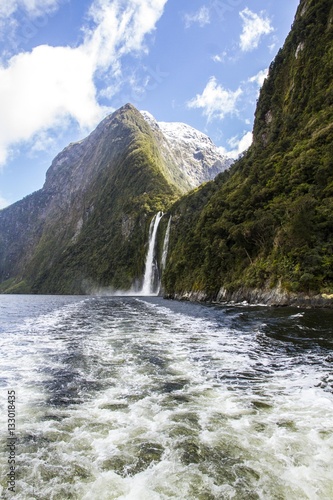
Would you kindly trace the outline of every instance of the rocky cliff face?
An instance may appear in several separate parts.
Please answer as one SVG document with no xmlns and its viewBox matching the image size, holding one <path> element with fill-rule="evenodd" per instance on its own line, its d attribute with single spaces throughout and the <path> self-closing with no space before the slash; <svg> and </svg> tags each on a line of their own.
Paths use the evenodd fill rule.
<svg viewBox="0 0 333 500">
<path fill-rule="evenodd" d="M 262 88 L 255 115 L 254 142 L 248 152 L 225 173 L 218 176 L 214 182 L 202 187 L 199 191 L 176 203 L 173 209 L 169 259 L 164 279 L 166 293 L 178 297 L 198 294 L 210 300 L 226 297 L 246 300 L 250 297 L 270 295 L 270 290 L 277 290 L 282 297 L 306 296 L 320 297 L 328 303 L 333 299 L 333 85 L 333 8 L 331 0 L 301 0 L 291 31 L 270 67 L 268 76 Z"/>
<path fill-rule="evenodd" d="M 231 165 L 233 161 L 225 156 L 209 137 L 190 126 L 183 123 L 157 122 L 151 114 L 145 111 L 141 111 L 142 115 L 151 127 L 159 141 L 161 153 L 167 162 L 170 161 L 177 166 L 186 181 L 185 187 L 194 188 L 205 182 L 213 179 L 220 173 L 228 169 Z"/>
<path fill-rule="evenodd" d="M 164 148 L 167 141 L 160 130 L 155 130 L 133 106 L 127 105 L 108 117 L 84 140 L 70 145 L 57 155 L 47 173 L 45 183 L 42 189 L 0 212 L 0 291 L 7 292 L 62 293 L 84 293 L 100 286 L 109 286 L 120 289 L 127 289 L 135 282 L 139 283 L 143 273 L 148 227 L 152 216 L 159 210 L 165 211 L 171 203 L 199 182 L 195 165 L 182 170 L 176 163 L 171 150 L 167 152 Z M 207 180 L 202 174 L 200 179 Z"/>
<path fill-rule="evenodd" d="M 109 117 L 86 139 L 65 149 L 52 163 L 42 190 L 0 212 L 0 292 L 81 293 L 93 290 L 95 285 L 125 289 L 142 279 L 149 224 L 153 215 L 160 210 L 172 213 L 168 260 L 163 278 L 164 292 L 171 297 L 200 298 L 204 300 L 263 300 L 269 303 L 315 305 L 333 305 L 333 8 L 331 0 L 301 0 L 291 32 L 272 64 L 260 95 L 255 116 L 253 145 L 239 161 L 197 190 L 182 196 L 193 186 L 212 177 L 223 162 L 208 138 L 184 125 L 159 123 L 146 113 L 142 114 L 129 104 Z"/>
</svg>

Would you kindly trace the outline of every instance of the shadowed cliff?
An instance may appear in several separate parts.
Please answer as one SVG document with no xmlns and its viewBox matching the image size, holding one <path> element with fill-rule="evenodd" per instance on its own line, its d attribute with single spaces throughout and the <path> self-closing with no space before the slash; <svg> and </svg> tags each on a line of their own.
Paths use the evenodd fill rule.
<svg viewBox="0 0 333 500">
<path fill-rule="evenodd" d="M 45 184 L 41 190 L 0 212 L 0 254 L 2 290 L 10 292 L 61 293 L 85 293 L 97 286 L 108 286 L 125 289 L 141 277 L 143 272 L 148 219 L 159 210 L 165 210 L 183 191 L 175 185 L 170 164 L 166 166 L 161 156 L 150 128 L 139 112 L 132 105 L 127 105 L 106 118 L 88 138 L 69 146 L 56 157 L 47 173 Z"/>
<path fill-rule="evenodd" d="M 249 300 L 254 302 L 264 300 L 271 303 L 290 303 L 291 297 L 318 296 L 325 301 L 333 292 L 333 31 L 333 6 L 330 0 L 301 0 L 294 23 L 284 45 L 269 68 L 269 74 L 262 87 L 255 115 L 253 146 L 227 173 L 220 174 L 217 179 L 181 200 L 174 205 L 169 258 L 164 280 L 165 291 L 169 296 L 198 297 L 213 300 Z"/>
</svg>

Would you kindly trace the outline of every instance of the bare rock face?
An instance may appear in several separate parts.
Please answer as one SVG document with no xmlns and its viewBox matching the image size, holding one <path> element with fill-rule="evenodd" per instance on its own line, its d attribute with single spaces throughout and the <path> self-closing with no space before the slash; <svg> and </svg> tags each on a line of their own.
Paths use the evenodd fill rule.
<svg viewBox="0 0 333 500">
<path fill-rule="evenodd" d="M 233 161 L 225 156 L 216 145 L 212 142 L 210 138 L 201 132 L 186 124 L 177 122 L 157 122 L 153 116 L 146 111 L 141 111 L 141 113 L 159 139 L 162 154 L 167 161 L 171 159 L 183 175 L 187 185 L 191 188 L 195 188 L 204 182 L 214 179 L 221 172 L 229 168 Z"/>
<path fill-rule="evenodd" d="M 142 275 L 146 250 L 147 230 L 151 216 L 160 210 L 165 211 L 171 203 L 195 186 L 217 174 L 221 166 L 219 153 L 214 158 L 214 146 L 209 139 L 189 127 L 182 125 L 183 136 L 166 130 L 166 136 L 154 119 L 147 120 L 133 105 L 127 104 L 114 113 L 106 117 L 88 137 L 76 143 L 72 143 L 56 156 L 48 170 L 43 188 L 11 206 L 0 211 L 0 292 L 69 293 L 84 293 L 88 282 L 96 287 L 103 286 L 126 289 L 139 280 Z"/>
</svg>

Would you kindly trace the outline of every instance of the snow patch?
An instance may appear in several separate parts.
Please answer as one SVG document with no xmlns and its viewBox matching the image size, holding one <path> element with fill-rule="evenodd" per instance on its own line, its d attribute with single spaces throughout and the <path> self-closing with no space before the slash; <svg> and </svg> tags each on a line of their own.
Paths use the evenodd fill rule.
<svg viewBox="0 0 333 500">
<path fill-rule="evenodd" d="M 221 152 L 220 148 L 216 146 L 208 136 L 194 128 L 184 123 L 178 122 L 157 122 L 153 115 L 146 111 L 141 111 L 142 115 L 153 131 L 163 135 L 165 142 L 163 149 L 172 157 L 174 162 L 189 180 L 191 187 L 196 187 L 202 183 L 212 179 L 221 172 L 229 168 L 233 161 Z"/>
</svg>

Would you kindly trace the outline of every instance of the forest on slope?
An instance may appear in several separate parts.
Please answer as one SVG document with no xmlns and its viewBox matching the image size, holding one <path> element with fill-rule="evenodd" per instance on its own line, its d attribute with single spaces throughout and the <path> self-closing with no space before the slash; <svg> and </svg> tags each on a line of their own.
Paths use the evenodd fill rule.
<svg viewBox="0 0 333 500">
<path fill-rule="evenodd" d="M 144 270 L 148 228 L 152 217 L 158 210 L 165 210 L 185 191 L 180 188 L 180 174 L 176 168 L 172 172 L 172 165 L 166 165 L 159 151 L 158 145 L 149 126 L 139 112 L 132 105 L 126 105 L 105 119 L 89 137 L 78 143 L 71 144 L 56 157 L 46 175 L 46 181 L 43 188 L 0 212 L 0 293 L 35 293 L 80 294 L 91 293 L 102 287 L 125 290 L 141 280 Z M 177 176 L 178 187 L 172 177 L 173 173 Z"/>
<path fill-rule="evenodd" d="M 269 290 L 276 289 L 289 294 L 319 294 L 328 300 L 333 293 L 333 54 L 333 6 L 331 0 L 301 0 L 292 29 L 269 69 L 269 74 L 262 87 L 255 115 L 253 144 L 243 157 L 229 170 L 176 202 L 172 210 L 173 217 L 168 264 L 164 276 L 164 288 L 167 296 L 183 296 L 189 293 L 203 292 L 206 299 L 215 300 L 224 289 L 224 296 L 231 297 L 233 292 L 243 290 L 243 298 L 247 298 L 246 290 Z"/>
</svg>

